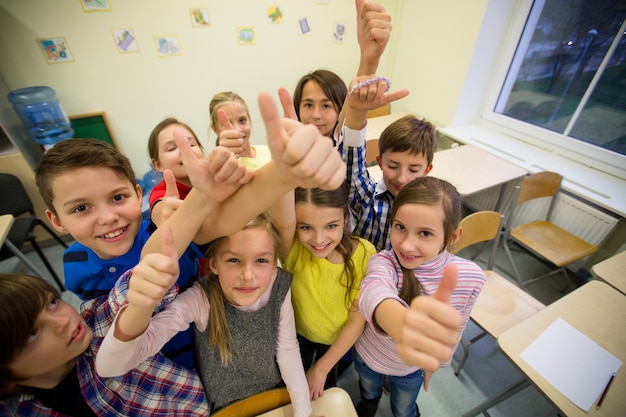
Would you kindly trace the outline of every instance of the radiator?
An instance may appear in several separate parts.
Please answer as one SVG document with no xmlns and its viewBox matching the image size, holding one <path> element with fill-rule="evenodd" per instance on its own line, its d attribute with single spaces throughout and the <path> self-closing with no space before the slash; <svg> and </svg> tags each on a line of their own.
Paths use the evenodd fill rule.
<svg viewBox="0 0 626 417">
<path fill-rule="evenodd" d="M 575 235 L 596 246 L 600 247 L 621 219 L 607 212 L 597 208 L 578 198 L 562 191 L 557 195 L 552 220 L 557 225 Z M 475 194 L 466 198 L 463 202 L 473 210 L 494 210 L 501 190 L 497 187 Z M 523 208 L 513 220 L 514 225 L 538 219 L 545 218 L 549 203 L 548 199 L 541 199 L 525 203 Z M 509 210 L 511 200 L 514 190 L 514 184 L 508 184 L 505 189 L 503 200 L 504 204 L 501 211 L 506 214 Z"/>
</svg>

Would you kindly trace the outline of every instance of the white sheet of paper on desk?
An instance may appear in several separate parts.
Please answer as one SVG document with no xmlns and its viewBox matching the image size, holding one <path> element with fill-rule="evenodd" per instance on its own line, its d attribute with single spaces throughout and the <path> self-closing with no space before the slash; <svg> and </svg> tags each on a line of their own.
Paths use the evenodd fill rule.
<svg viewBox="0 0 626 417">
<path fill-rule="evenodd" d="M 622 365 L 621 361 L 561 318 L 557 318 L 552 324 L 529 345 L 520 355 L 532 368 L 575 404 L 585 411 L 589 411 L 605 388 L 612 374 L 618 370 Z"/>
</svg>

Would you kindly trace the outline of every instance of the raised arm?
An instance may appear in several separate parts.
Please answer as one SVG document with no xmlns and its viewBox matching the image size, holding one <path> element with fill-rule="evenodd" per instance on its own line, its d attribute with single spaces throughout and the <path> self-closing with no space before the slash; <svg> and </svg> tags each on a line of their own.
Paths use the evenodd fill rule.
<svg viewBox="0 0 626 417">
<path fill-rule="evenodd" d="M 288 192 L 299 186 L 309 188 L 318 187 L 326 189 L 335 189 L 341 185 L 345 176 L 345 165 L 331 143 L 323 137 L 313 125 L 304 125 L 294 120 L 280 118 L 275 101 L 269 93 L 260 93 L 259 98 L 259 106 L 266 128 L 268 145 L 272 154 L 272 160 L 255 172 L 251 181 L 241 186 L 238 191 L 217 207 L 202 227 L 202 235 L 195 242 L 208 242 L 218 237 L 232 234 L 241 229 L 251 219 L 269 207 Z"/>
</svg>

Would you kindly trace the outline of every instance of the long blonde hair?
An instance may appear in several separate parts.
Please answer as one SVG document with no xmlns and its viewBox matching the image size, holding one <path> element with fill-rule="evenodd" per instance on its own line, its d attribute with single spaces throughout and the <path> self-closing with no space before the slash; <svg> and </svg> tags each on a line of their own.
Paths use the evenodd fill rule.
<svg viewBox="0 0 626 417">
<path fill-rule="evenodd" d="M 206 288 L 204 288 L 210 304 L 210 312 L 208 336 L 208 341 L 209 345 L 218 347 L 220 351 L 220 355 L 223 366 L 227 366 L 232 359 L 232 336 L 226 315 L 224 304 L 226 301 L 221 287 L 219 281 L 219 277 L 211 271 L 209 271 Z M 253 228 L 258 228 L 265 229 L 272 239 L 274 243 L 274 259 L 276 262 L 280 241 L 279 234 L 271 221 L 271 217 L 267 212 L 263 212 L 249 222 L 242 230 Z M 214 240 L 208 245 L 207 254 L 207 259 L 215 258 L 218 254 L 219 250 L 230 237 L 226 236 Z"/>
</svg>

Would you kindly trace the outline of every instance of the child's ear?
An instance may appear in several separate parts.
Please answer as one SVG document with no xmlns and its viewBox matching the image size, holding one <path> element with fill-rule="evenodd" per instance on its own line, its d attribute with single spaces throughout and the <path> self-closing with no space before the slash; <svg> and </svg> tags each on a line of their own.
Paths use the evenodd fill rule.
<svg viewBox="0 0 626 417">
<path fill-rule="evenodd" d="M 218 271 L 216 266 L 215 257 L 211 257 L 209 258 L 208 259 L 208 266 L 212 273 L 217 276 L 218 275 Z"/>
<path fill-rule="evenodd" d="M 424 172 L 424 176 L 428 175 L 428 173 L 432 170 L 433 166 L 432 162 L 431 164 L 429 164 L 426 168 Z"/>
<path fill-rule="evenodd" d="M 62 224 L 58 216 L 53 213 L 48 209 L 46 209 L 45 212 L 46 216 L 51 224 L 58 232 L 63 233 L 68 233 L 67 230 Z"/>
<path fill-rule="evenodd" d="M 451 238 L 450 245 L 453 245 L 457 243 L 461 237 L 463 233 L 463 229 L 460 225 L 452 235 Z"/>
<path fill-rule="evenodd" d="M 140 185 L 138 184 L 136 184 L 136 191 L 138 198 L 141 202 L 142 199 L 143 193 L 143 191 Z"/>
<path fill-rule="evenodd" d="M 376 157 L 376 161 L 379 167 L 382 169 L 382 159 L 380 155 L 377 155 Z"/>
<path fill-rule="evenodd" d="M 152 165 L 154 169 L 155 170 L 161 172 L 163 171 L 163 169 L 159 161 L 157 160 L 152 160 Z"/>
</svg>

